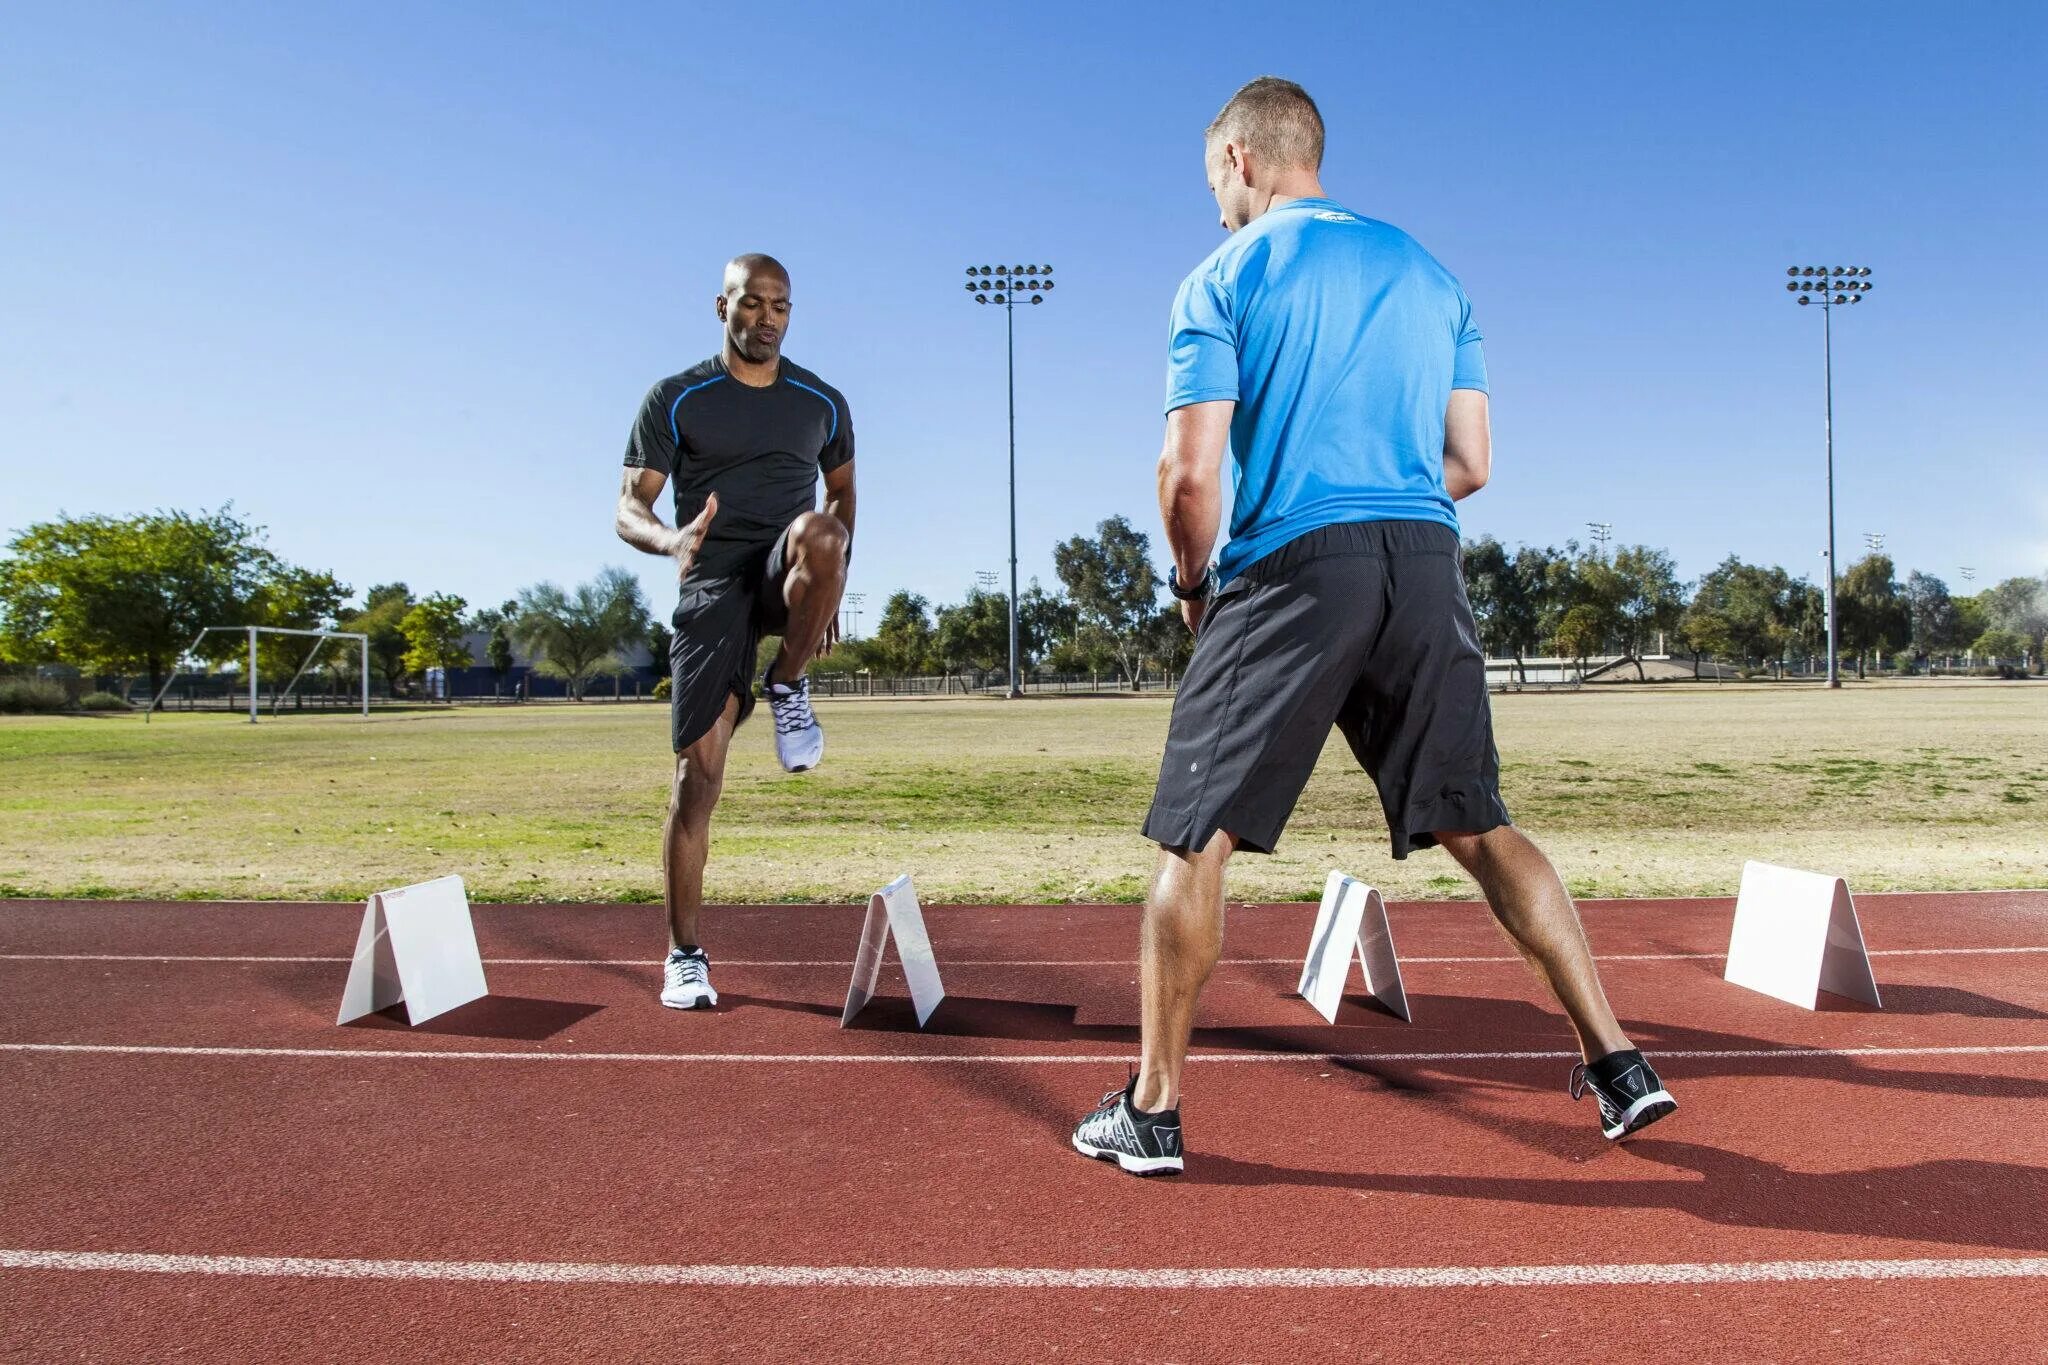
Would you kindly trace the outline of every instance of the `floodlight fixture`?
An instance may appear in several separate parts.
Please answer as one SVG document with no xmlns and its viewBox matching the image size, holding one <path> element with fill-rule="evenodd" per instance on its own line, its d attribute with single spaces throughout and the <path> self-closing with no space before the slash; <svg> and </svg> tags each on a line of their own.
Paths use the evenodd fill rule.
<svg viewBox="0 0 2048 1365">
<path fill-rule="evenodd" d="M 1860 303 L 1872 286 L 1870 281 L 1871 267 L 1857 265 L 1830 267 L 1788 267 L 1788 276 L 1798 276 L 1795 298 L 1801 307 L 1818 302 L 1823 309 L 1824 409 L 1824 434 L 1826 457 L 1827 515 L 1827 548 L 1823 553 L 1827 562 L 1826 603 L 1827 631 L 1827 679 L 1829 688 L 1839 688 L 1838 625 L 1836 582 L 1834 471 L 1832 433 L 1832 370 L 1831 313 L 1836 306 Z M 1880 536 L 1873 549 L 1882 547 Z"/>
<path fill-rule="evenodd" d="M 1003 308 L 1006 320 L 1008 391 L 1010 584 L 1009 589 L 1009 661 L 1008 696 L 1022 697 L 1019 637 L 1019 584 L 1017 544 L 1015 344 L 1014 315 L 1018 303 L 1043 304 L 1045 291 L 1052 289 L 1052 265 L 1018 265 L 969 267 L 969 274 L 981 276 L 978 287 L 971 283 L 977 305 L 997 304 Z"/>
</svg>

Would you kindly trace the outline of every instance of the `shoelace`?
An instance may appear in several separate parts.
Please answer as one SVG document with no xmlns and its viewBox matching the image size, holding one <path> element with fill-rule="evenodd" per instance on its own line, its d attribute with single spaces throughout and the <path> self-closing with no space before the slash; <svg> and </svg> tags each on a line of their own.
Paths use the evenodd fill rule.
<svg viewBox="0 0 2048 1365">
<path fill-rule="evenodd" d="M 707 981 L 706 960 L 698 955 L 679 956 L 668 959 L 668 969 L 675 985 L 701 985 Z"/>
<path fill-rule="evenodd" d="M 780 693 L 774 686 L 766 690 L 778 733 L 786 734 L 814 728 L 815 720 L 808 699 L 808 681 L 807 678 L 794 687 Z"/>
</svg>

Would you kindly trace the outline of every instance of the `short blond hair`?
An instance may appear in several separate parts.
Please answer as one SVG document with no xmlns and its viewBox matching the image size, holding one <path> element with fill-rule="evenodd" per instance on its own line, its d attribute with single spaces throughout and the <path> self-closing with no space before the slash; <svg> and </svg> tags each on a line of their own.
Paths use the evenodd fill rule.
<svg viewBox="0 0 2048 1365">
<path fill-rule="evenodd" d="M 1320 170 L 1324 148 L 1324 124 L 1316 104 L 1301 85 L 1277 76 L 1262 76 L 1245 84 L 1233 95 L 1206 130 L 1206 141 L 1221 138 L 1238 143 L 1256 156 L 1284 165 Z"/>
</svg>

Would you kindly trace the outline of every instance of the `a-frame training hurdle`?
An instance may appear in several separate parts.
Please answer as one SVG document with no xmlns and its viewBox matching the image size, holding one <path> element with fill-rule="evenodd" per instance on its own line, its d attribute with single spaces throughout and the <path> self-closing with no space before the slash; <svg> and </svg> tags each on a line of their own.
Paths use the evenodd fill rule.
<svg viewBox="0 0 2048 1365">
<path fill-rule="evenodd" d="M 1384 901 L 1379 891 L 1333 869 L 1328 878 L 1297 989 L 1326 1020 L 1334 1024 L 1354 957 L 1360 963 L 1368 995 L 1405 1023 L 1411 1018 Z"/>
<path fill-rule="evenodd" d="M 875 995 L 885 949 L 893 936 L 913 1001 L 919 1028 L 923 1027 L 945 994 L 911 877 L 905 873 L 872 895 L 861 931 L 841 1023 L 844 1029 Z"/>
</svg>

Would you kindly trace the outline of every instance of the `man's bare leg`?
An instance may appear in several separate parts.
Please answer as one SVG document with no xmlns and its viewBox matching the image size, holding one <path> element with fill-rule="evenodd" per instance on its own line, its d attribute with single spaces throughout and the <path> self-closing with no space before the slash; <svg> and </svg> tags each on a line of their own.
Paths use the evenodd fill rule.
<svg viewBox="0 0 2048 1365">
<path fill-rule="evenodd" d="M 1607 1003 L 1575 906 L 1550 861 L 1534 843 L 1510 825 L 1481 834 L 1437 831 L 1439 843 L 1477 880 L 1498 922 L 1537 974 L 1545 980 L 1576 1029 L 1586 1062 L 1632 1047 Z"/>
<path fill-rule="evenodd" d="M 1223 928 L 1225 871 L 1237 840 L 1220 830 L 1200 852 L 1162 849 L 1144 912 L 1141 933 L 1142 1048 L 1140 1072 L 1131 1102 L 1137 1109 L 1151 1113 L 1179 1107 L 1182 1066 L 1187 1052 L 1196 1002 L 1220 955 Z"/>
<path fill-rule="evenodd" d="M 723 711 L 711 730 L 678 754 L 667 817 L 664 826 L 664 891 L 673 947 L 698 947 L 698 917 L 702 902 L 703 877 L 708 851 L 711 817 L 720 797 L 728 747 L 737 722 L 740 699 L 729 694 Z"/>
<path fill-rule="evenodd" d="M 846 581 L 849 533 L 839 519 L 826 513 L 812 512 L 801 515 L 787 531 L 786 570 L 782 588 L 789 617 L 780 648 L 770 667 L 770 677 L 779 682 L 795 683 L 819 650 L 835 620 Z"/>
</svg>

